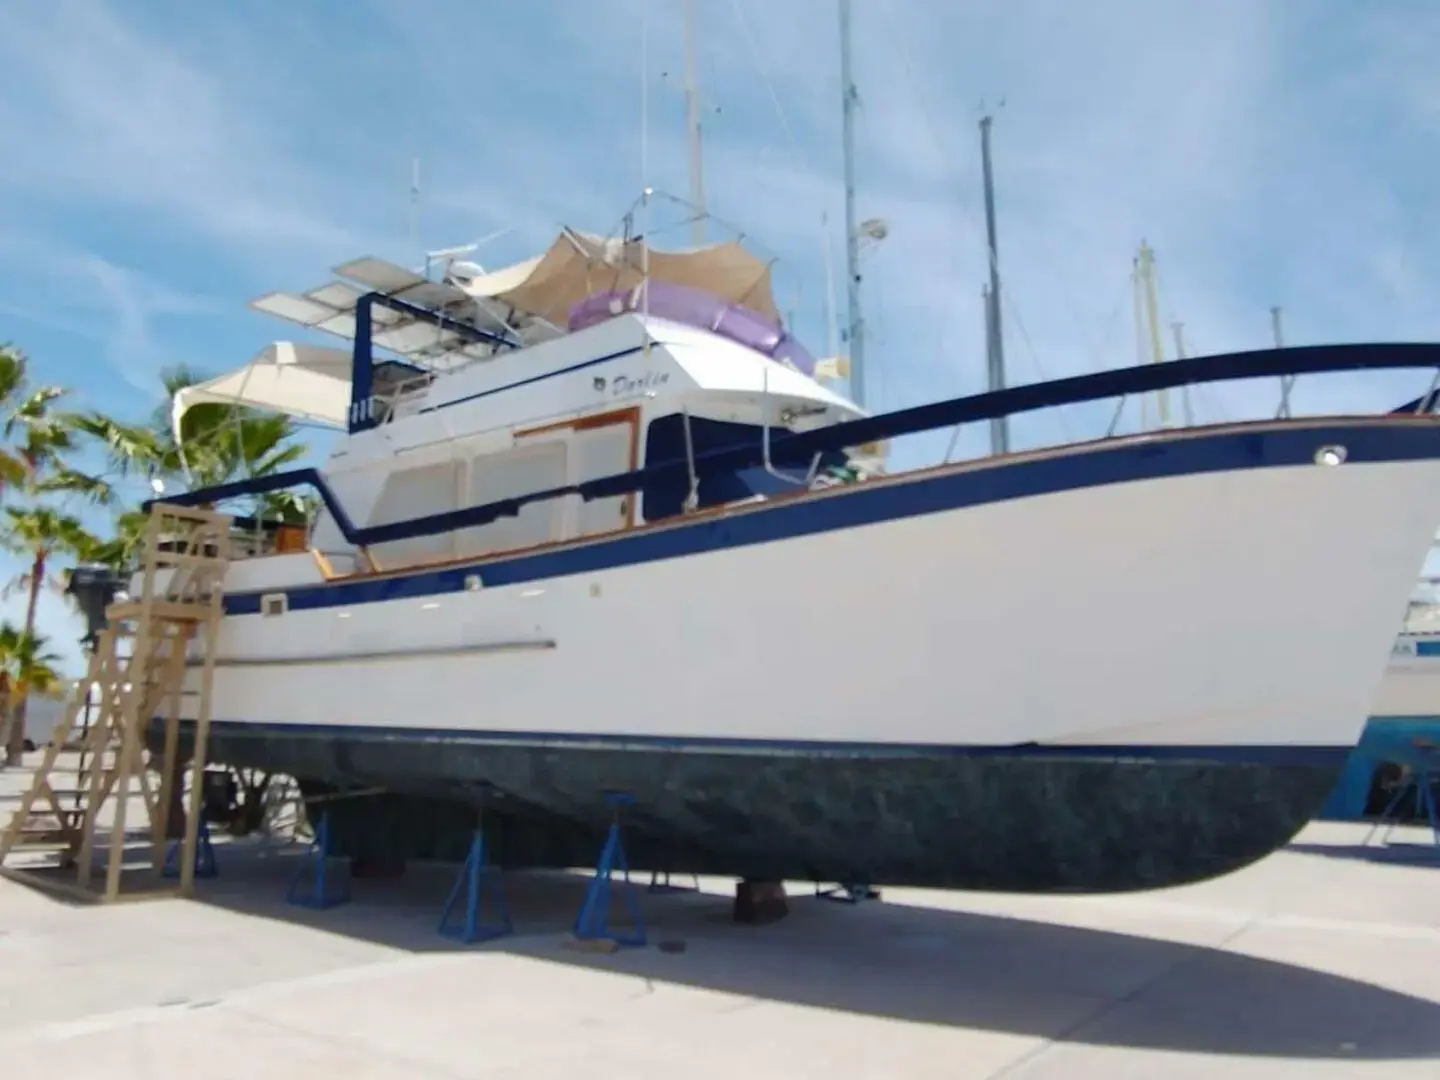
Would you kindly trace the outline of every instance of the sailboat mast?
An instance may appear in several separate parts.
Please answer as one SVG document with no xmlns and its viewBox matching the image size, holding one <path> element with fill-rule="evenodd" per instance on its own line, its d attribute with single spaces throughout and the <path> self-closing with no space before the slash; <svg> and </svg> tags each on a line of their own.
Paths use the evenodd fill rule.
<svg viewBox="0 0 1440 1080">
<path fill-rule="evenodd" d="M 989 263 L 989 287 L 987 297 L 987 389 L 993 392 L 1005 388 L 1005 378 L 997 231 L 991 158 L 991 136 L 992 116 L 987 114 L 980 119 L 983 182 Z M 991 454 L 1007 453 L 1009 446 L 1007 417 L 995 417 L 990 420 Z"/>
<path fill-rule="evenodd" d="M 848 324 L 846 338 L 849 355 L 849 381 L 851 396 L 855 403 L 863 407 L 865 395 L 864 362 L 864 325 L 860 301 L 859 238 L 856 219 L 854 164 L 854 123 L 858 94 L 853 81 L 851 47 L 851 0 L 839 0 L 841 85 L 842 91 L 844 210 L 846 237 L 847 313 Z"/>
<path fill-rule="evenodd" d="M 688 137 L 690 200 L 695 217 L 692 227 L 692 242 L 697 248 L 705 243 L 706 198 L 703 171 L 699 79 L 696 52 L 696 16 L 694 0 L 686 0 L 684 7 L 685 69 L 685 91 Z"/>
<path fill-rule="evenodd" d="M 1281 377 L 1281 404 L 1277 415 L 1281 418 L 1289 418 L 1291 414 L 1290 409 L 1290 398 L 1294 383 L 1295 375 Z M 1285 348 L 1282 321 L 1282 309 L 1278 306 L 1273 306 L 1270 310 L 1274 348 L 1279 349 Z"/>
<path fill-rule="evenodd" d="M 1165 361 L 1164 349 L 1160 326 L 1154 252 L 1143 239 L 1136 262 L 1136 273 L 1137 305 L 1143 306 L 1143 318 L 1137 306 L 1137 331 L 1142 334 L 1139 346 L 1143 354 L 1148 343 L 1151 362 L 1160 363 Z M 1168 428 L 1170 424 L 1169 398 L 1167 390 L 1156 391 L 1158 419 L 1161 428 Z M 1143 332 L 1140 328 L 1143 322 Z"/>
</svg>

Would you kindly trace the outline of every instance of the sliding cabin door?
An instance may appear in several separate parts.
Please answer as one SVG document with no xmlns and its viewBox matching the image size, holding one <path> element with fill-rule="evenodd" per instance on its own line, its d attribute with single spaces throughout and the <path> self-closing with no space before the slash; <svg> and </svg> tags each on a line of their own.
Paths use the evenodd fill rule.
<svg viewBox="0 0 1440 1080">
<path fill-rule="evenodd" d="M 528 438 L 519 434 L 512 449 L 497 453 L 478 456 L 470 462 L 468 489 L 463 502 L 466 507 L 476 507 L 535 492 L 565 486 L 569 450 L 566 440 L 555 438 Z M 489 523 L 460 531 L 456 537 L 459 557 L 468 557 L 537 546 L 563 538 L 563 505 L 559 499 L 525 504 L 516 515 L 500 517 Z"/>
<path fill-rule="evenodd" d="M 625 409 L 616 412 L 548 426 L 522 433 L 520 437 L 529 440 L 564 443 L 568 460 L 565 484 L 572 485 L 628 472 L 636 468 L 639 431 L 639 410 Z M 571 539 L 614 532 L 634 525 L 635 493 L 587 501 L 573 495 L 557 501 L 562 513 L 557 539 Z"/>
<path fill-rule="evenodd" d="M 394 471 L 386 477 L 368 522 L 371 526 L 410 520 L 450 511 L 456 508 L 456 490 L 463 473 L 459 460 L 447 461 Z M 452 558 L 455 554 L 454 534 L 443 533 L 438 535 L 411 538 L 372 546 L 369 552 L 381 570 Z"/>
</svg>

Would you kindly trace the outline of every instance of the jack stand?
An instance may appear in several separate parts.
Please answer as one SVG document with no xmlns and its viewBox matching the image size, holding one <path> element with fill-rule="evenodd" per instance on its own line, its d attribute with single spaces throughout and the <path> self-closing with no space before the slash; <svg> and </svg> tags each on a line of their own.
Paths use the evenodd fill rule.
<svg viewBox="0 0 1440 1080">
<path fill-rule="evenodd" d="M 350 898 L 348 885 L 341 883 L 333 893 L 327 890 L 327 863 L 329 856 L 329 834 L 328 815 L 321 815 L 310 850 L 302 860 L 291 880 L 287 889 L 285 899 L 291 905 L 320 910 L 331 908 L 347 902 Z M 307 891 L 302 889 L 304 874 L 313 861 L 315 872 L 313 888 Z"/>
<path fill-rule="evenodd" d="M 467 859 L 461 868 L 443 909 L 438 930 L 442 936 L 468 944 L 491 940 L 513 932 L 513 922 L 504 891 L 499 868 L 487 865 L 483 823 L 476 827 Z M 486 926 L 479 921 L 484 901 L 484 890 L 487 880 L 492 885 L 494 904 L 500 918 L 500 923 Z M 450 920 L 463 891 L 465 904 L 463 924 L 455 925 Z"/>
<path fill-rule="evenodd" d="M 211 879 L 218 876 L 218 867 L 207 821 L 202 816 L 198 825 L 197 844 L 194 876 L 198 879 Z M 180 874 L 179 864 L 183 840 L 175 840 L 169 846 L 162 869 L 162 876 L 166 878 L 178 878 Z"/>
<path fill-rule="evenodd" d="M 864 883 L 855 883 L 841 884 L 824 890 L 816 881 L 814 897 L 839 903 L 856 904 L 866 900 L 881 900 L 881 892 Z"/>
<path fill-rule="evenodd" d="M 1404 798 L 1413 790 L 1415 801 L 1415 816 L 1422 819 L 1431 829 L 1434 844 L 1440 854 L 1440 809 L 1437 805 L 1434 787 L 1440 779 L 1440 767 L 1413 767 L 1406 780 L 1399 787 L 1367 834 L 1362 846 L 1368 846 L 1376 831 L 1383 825 L 1386 829 L 1381 842 L 1388 844 L 1390 835 L 1398 822 L 1397 811 Z"/>
<path fill-rule="evenodd" d="M 623 947 L 643 947 L 647 940 L 643 918 L 628 878 L 629 869 L 621 837 L 620 812 L 623 806 L 633 804 L 633 797 L 612 792 L 606 796 L 606 803 L 612 807 L 613 817 L 595 875 L 587 889 L 585 898 L 575 923 L 573 933 L 577 940 L 607 940 Z M 613 875 L 617 867 L 625 877 L 623 894 L 635 929 L 628 933 L 612 928 L 609 921 L 611 896 L 614 888 Z"/>
<path fill-rule="evenodd" d="M 652 871 L 651 880 L 646 890 L 652 894 L 700 892 L 698 876 L 694 874 L 690 875 L 694 882 L 693 886 L 674 885 L 671 881 L 671 872 L 663 871 L 663 881 L 660 880 L 662 871 Z"/>
</svg>

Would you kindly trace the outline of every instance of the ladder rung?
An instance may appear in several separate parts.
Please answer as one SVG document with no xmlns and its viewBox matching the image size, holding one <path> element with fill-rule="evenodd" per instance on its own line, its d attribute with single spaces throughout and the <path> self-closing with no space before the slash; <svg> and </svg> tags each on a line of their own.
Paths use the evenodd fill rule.
<svg viewBox="0 0 1440 1080">
<path fill-rule="evenodd" d="M 51 787 L 51 791 L 56 799 L 77 798 L 88 794 L 88 788 L 57 788 Z M 29 792 L 14 792 L 12 793 L 0 793 L 0 804 L 7 803 L 20 803 Z"/>
<path fill-rule="evenodd" d="M 52 839 L 48 838 L 22 839 L 13 846 L 7 854 L 22 853 L 28 854 L 35 853 L 56 853 L 69 850 L 73 846 L 70 840 L 59 836 Z"/>
<path fill-rule="evenodd" d="M 154 600 L 149 603 L 151 618 L 190 622 L 203 622 L 211 618 L 212 608 L 208 597 L 203 600 L 189 601 Z M 107 618 L 115 623 L 140 619 L 145 605 L 140 601 L 129 601 L 111 605 L 107 610 Z"/>
</svg>

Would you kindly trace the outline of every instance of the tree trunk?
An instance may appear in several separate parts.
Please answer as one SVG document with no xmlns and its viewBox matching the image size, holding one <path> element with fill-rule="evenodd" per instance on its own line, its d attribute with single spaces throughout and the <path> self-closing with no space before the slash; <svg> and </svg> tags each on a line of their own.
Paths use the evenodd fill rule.
<svg viewBox="0 0 1440 1080">
<path fill-rule="evenodd" d="M 21 763 L 25 744 L 28 691 L 23 685 L 18 688 L 7 748 L 7 765 L 17 765 Z M 34 555 L 30 575 L 29 591 L 24 629 L 27 636 L 33 639 L 40 593 L 47 567 L 47 552 L 38 550 Z"/>
<path fill-rule="evenodd" d="M 3 742 L 8 746 L 8 738 L 9 726 L 12 719 L 11 710 L 11 688 L 8 674 L 0 671 L 0 736 L 4 736 Z M 6 765 L 12 764 L 7 753 L 6 758 Z"/>
</svg>

